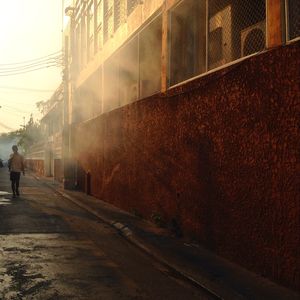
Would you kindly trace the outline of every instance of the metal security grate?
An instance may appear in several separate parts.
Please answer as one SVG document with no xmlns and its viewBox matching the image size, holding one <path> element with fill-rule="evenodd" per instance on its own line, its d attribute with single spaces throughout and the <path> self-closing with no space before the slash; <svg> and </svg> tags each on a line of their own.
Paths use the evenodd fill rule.
<svg viewBox="0 0 300 300">
<path fill-rule="evenodd" d="M 206 60 L 206 6 L 205 1 L 193 0 L 188 0 L 180 3 L 170 11 L 170 24 L 171 28 L 170 33 L 170 51 L 169 84 L 172 85 L 197 75 L 202 71 L 205 72 Z"/>
<path fill-rule="evenodd" d="M 95 31 L 94 24 L 94 4 L 92 1 L 88 9 L 88 39 L 89 37 L 88 44 L 88 48 L 89 46 L 88 53 L 88 59 L 92 59 L 91 58 L 94 54 L 95 47 L 94 42 L 94 35 Z"/>
<path fill-rule="evenodd" d="M 114 31 L 116 31 L 121 25 L 121 24 L 125 22 L 126 16 L 126 4 L 125 0 L 114 0 Z"/>
<path fill-rule="evenodd" d="M 265 48 L 266 24 L 265 25 L 266 13 L 265 0 L 240 1 L 236 0 L 208 0 L 208 68 L 212 69 L 242 57 L 262 50 Z"/>
<path fill-rule="evenodd" d="M 114 0 L 105 0 L 104 3 L 104 29 L 103 36 L 104 34 L 103 40 L 104 38 L 104 44 L 111 36 L 112 38 L 113 32 L 114 23 L 113 16 L 113 8 Z"/>
<path fill-rule="evenodd" d="M 88 24 L 89 38 L 91 38 L 94 34 L 94 5 L 93 3 L 89 6 L 88 11 Z"/>
<path fill-rule="evenodd" d="M 290 40 L 300 37 L 300 1 L 298 0 L 287 0 L 287 7 L 288 25 L 287 23 L 288 29 L 288 39 Z"/>
<path fill-rule="evenodd" d="M 103 4 L 102 0 L 99 0 L 97 4 L 96 16 L 97 20 L 97 31 L 96 29 L 97 34 L 96 37 L 97 35 L 96 47 L 97 51 L 101 49 L 102 49 L 103 45 Z"/>
<path fill-rule="evenodd" d="M 127 15 L 130 15 L 138 4 L 139 4 L 140 0 L 127 0 Z"/>
</svg>

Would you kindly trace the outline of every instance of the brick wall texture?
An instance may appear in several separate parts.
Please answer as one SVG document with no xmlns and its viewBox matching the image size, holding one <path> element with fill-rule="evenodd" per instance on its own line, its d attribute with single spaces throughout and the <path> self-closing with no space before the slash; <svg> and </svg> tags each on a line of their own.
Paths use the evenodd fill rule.
<svg viewBox="0 0 300 300">
<path fill-rule="evenodd" d="M 300 42 L 270 50 L 231 66 L 172 89 L 165 94 L 156 95 L 125 106 L 73 127 L 73 152 L 82 176 L 89 171 L 91 178 L 91 194 L 126 210 L 150 219 L 155 216 L 168 226 L 175 227 L 189 237 L 195 239 L 214 252 L 251 270 L 289 287 L 296 288 L 299 284 L 299 187 L 299 181 L 296 175 L 299 170 L 299 147 Z M 85 182 L 82 177 L 78 182 Z"/>
</svg>

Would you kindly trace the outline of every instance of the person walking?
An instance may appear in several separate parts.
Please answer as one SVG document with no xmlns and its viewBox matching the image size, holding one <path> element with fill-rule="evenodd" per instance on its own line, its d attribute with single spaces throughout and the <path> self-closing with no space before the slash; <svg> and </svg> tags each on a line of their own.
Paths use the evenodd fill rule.
<svg viewBox="0 0 300 300">
<path fill-rule="evenodd" d="M 8 162 L 8 166 L 10 173 L 11 186 L 13 194 L 13 198 L 20 195 L 19 190 L 19 186 L 21 171 L 25 176 L 24 160 L 23 156 L 18 153 L 18 148 L 15 144 L 12 147 L 13 152 L 10 156 L 10 158 Z"/>
</svg>

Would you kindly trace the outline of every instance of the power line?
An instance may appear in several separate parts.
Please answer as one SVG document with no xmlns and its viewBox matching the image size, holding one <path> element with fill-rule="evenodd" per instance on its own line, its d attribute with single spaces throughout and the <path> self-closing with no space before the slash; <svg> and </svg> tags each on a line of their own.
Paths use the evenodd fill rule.
<svg viewBox="0 0 300 300">
<path fill-rule="evenodd" d="M 17 112 L 4 108 L 0 109 L 3 111 L 1 112 L 5 114 L 3 115 L 13 115 L 18 117 L 23 116 L 24 116 L 24 113 Z"/>
<path fill-rule="evenodd" d="M 31 111 L 32 110 L 28 111 L 24 110 L 10 106 L 1 104 L 0 107 L 5 108 L 6 108 L 18 111 L 22 113 L 30 113 Z"/>
<path fill-rule="evenodd" d="M 0 74 L 1 77 L 5 76 L 9 76 L 23 74 L 39 70 L 44 69 L 51 67 L 61 67 L 61 65 L 57 63 L 53 63 L 55 64 L 51 64 L 47 66 L 36 68 L 30 70 L 17 72 L 14 73 Z"/>
<path fill-rule="evenodd" d="M 35 61 L 41 60 L 46 58 L 50 56 L 57 55 L 58 53 L 62 53 L 62 50 L 61 50 L 54 52 L 45 56 L 44 56 L 34 59 L 18 62 L 12 63 L 0 64 L 0 66 L 5 66 L 12 65 L 23 64 Z"/>
<path fill-rule="evenodd" d="M 21 87 L 7 86 L 0 86 L 0 89 L 18 90 L 23 91 L 29 91 L 44 92 L 53 92 L 53 90 L 40 89 L 28 88 Z"/>
<path fill-rule="evenodd" d="M 20 106 L 21 105 L 26 105 L 27 107 L 34 106 L 36 103 L 37 102 L 41 101 L 41 100 L 35 100 L 37 101 L 35 102 L 31 102 L 34 100 L 30 99 L 27 99 L 23 101 L 17 101 L 9 99 L 2 99 L 0 98 L 0 108 L 2 104 L 1 103 L 4 103 L 4 105 L 9 104 Z M 42 100 L 42 101 L 47 101 L 49 99 L 44 99 L 46 100 Z"/>
<path fill-rule="evenodd" d="M 46 67 L 55 64 L 60 66 L 60 63 L 56 61 L 52 61 L 54 62 L 49 62 L 45 64 L 46 63 L 41 64 L 37 64 L 33 66 L 23 67 L 22 68 L 9 70 L 3 71 L 0 68 L 0 75 L 6 75 L 13 74 L 19 72 L 26 71 L 30 71 L 36 69 L 38 67 Z"/>
<path fill-rule="evenodd" d="M 16 67 L 2 68 L 0 66 L 0 72 L 10 72 L 17 71 L 25 69 L 29 69 L 34 67 L 37 66 L 49 63 L 60 62 L 62 62 L 62 56 L 55 56 L 57 57 L 52 57 L 41 61 L 28 64 L 24 65 L 21 65 Z"/>
<path fill-rule="evenodd" d="M 8 130 L 16 130 L 8 126 L 1 122 L 0 121 L 0 126 Z"/>
<path fill-rule="evenodd" d="M 34 59 L 21 62 L 12 63 L 6 64 L 0 64 L 0 76 L 6 76 L 24 74 L 28 72 L 36 71 L 42 69 L 52 67 L 61 67 L 61 66 L 63 62 L 63 57 L 61 51 L 57 51 L 48 55 Z"/>
<path fill-rule="evenodd" d="M 35 100 L 35 102 L 32 102 L 34 100 L 32 99 L 27 99 L 23 101 L 17 101 L 9 99 L 5 99 L 1 98 L 3 99 L 0 98 L 0 106 L 1 108 L 1 103 L 5 103 L 18 105 L 34 105 L 38 102 L 44 101 L 48 101 L 49 99 L 50 98 L 45 98 L 41 100 Z M 29 101 L 31 102 L 31 103 L 26 102 Z"/>
<path fill-rule="evenodd" d="M 31 70 L 37 68 L 35 67 L 43 66 L 47 66 L 51 64 L 57 64 L 61 65 L 62 64 L 62 60 L 58 58 L 54 58 L 49 60 L 41 62 L 23 66 L 10 68 L 2 69 L 0 67 L 0 74 L 7 74 L 14 73 L 26 70 Z"/>
</svg>

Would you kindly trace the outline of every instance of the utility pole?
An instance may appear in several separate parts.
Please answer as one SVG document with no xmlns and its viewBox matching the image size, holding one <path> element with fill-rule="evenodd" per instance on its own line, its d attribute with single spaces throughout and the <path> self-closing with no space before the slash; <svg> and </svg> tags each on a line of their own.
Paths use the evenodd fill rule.
<svg viewBox="0 0 300 300">
<path fill-rule="evenodd" d="M 63 161 L 64 183 L 64 189 L 75 189 L 75 175 L 74 162 L 72 161 L 71 146 L 71 139 L 70 112 L 71 114 L 70 106 L 71 104 L 70 97 L 72 97 L 72 83 L 70 79 L 70 63 L 69 58 L 70 52 L 72 56 L 73 23 L 73 15 L 74 9 L 68 6 L 65 11 L 66 15 L 70 16 L 70 24 L 69 33 L 66 34 L 64 40 L 64 70 L 63 75 L 64 89 L 63 122 L 63 143 L 62 147 Z"/>
</svg>

